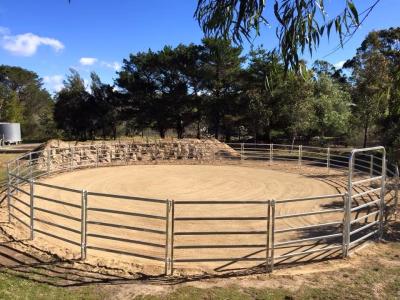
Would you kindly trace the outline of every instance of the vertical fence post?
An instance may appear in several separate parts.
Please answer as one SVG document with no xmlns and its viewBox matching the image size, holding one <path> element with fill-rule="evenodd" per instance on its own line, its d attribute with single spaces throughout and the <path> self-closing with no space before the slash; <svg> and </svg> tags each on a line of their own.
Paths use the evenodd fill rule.
<svg viewBox="0 0 400 300">
<path fill-rule="evenodd" d="M 17 160 L 17 175 L 18 177 L 16 179 L 16 187 L 20 188 L 19 187 L 20 183 L 19 175 L 20 177 L 20 162 L 18 158 Z M 19 192 L 17 189 L 16 194 L 19 194 Z"/>
<path fill-rule="evenodd" d="M 86 233 L 87 229 L 87 192 L 86 190 L 82 190 L 81 195 L 81 260 L 85 260 L 86 258 L 86 253 L 87 247 L 86 249 L 87 239 Z"/>
<path fill-rule="evenodd" d="M 298 154 L 298 165 L 301 166 L 302 164 L 302 145 L 299 145 Z"/>
<path fill-rule="evenodd" d="M 270 149 L 269 150 L 270 154 L 269 152 L 270 155 L 269 162 L 271 166 L 273 162 L 273 144 L 270 144 Z"/>
<path fill-rule="evenodd" d="M 33 240 L 34 238 L 34 180 L 31 179 L 29 182 L 30 186 L 30 239 Z"/>
<path fill-rule="evenodd" d="M 165 216 L 166 220 L 165 229 L 165 275 L 169 275 L 169 266 L 170 262 L 169 253 L 169 248 L 170 244 L 169 239 L 170 215 L 171 205 L 171 201 L 167 199 L 166 204 L 166 212 Z"/>
<path fill-rule="evenodd" d="M 7 189 L 7 199 L 8 217 L 8 223 L 11 223 L 11 185 L 10 168 L 9 163 L 7 163 L 7 184 L 8 182 Z"/>
<path fill-rule="evenodd" d="M 51 153 L 50 149 L 47 149 L 47 163 L 46 161 L 47 165 L 47 175 L 51 174 L 50 173 L 50 165 L 51 159 L 50 157 Z"/>
<path fill-rule="evenodd" d="M 32 169 L 32 154 L 30 151 L 29 156 L 29 177 L 32 181 L 33 178 L 32 177 L 33 172 Z"/>
<path fill-rule="evenodd" d="M 398 206 L 399 190 L 399 169 L 397 163 L 395 166 L 395 193 L 394 210 L 395 220 L 397 220 L 397 210 Z"/>
<path fill-rule="evenodd" d="M 240 157 L 241 163 L 243 161 L 244 157 L 244 143 L 241 143 Z"/>
<path fill-rule="evenodd" d="M 370 155 L 370 177 L 372 178 L 374 174 L 374 155 Z"/>
<path fill-rule="evenodd" d="M 173 275 L 174 261 L 174 231 L 175 207 L 174 200 L 166 200 L 166 210 L 165 245 L 165 276 Z"/>
<path fill-rule="evenodd" d="M 270 235 L 271 217 L 271 200 L 268 200 L 267 207 L 267 218 L 266 237 L 266 263 L 265 267 L 267 273 L 268 272 L 270 271 L 270 263 L 271 265 L 270 257 L 269 252 L 270 254 Z"/>
<path fill-rule="evenodd" d="M 344 201 L 344 209 L 343 222 L 342 243 L 342 254 L 343 258 L 347 257 L 348 255 L 350 240 L 350 231 L 351 225 L 350 227 L 351 217 L 351 194 L 350 194 L 346 192 L 343 197 Z"/>
<path fill-rule="evenodd" d="M 270 202 L 271 208 L 271 230 L 270 234 L 271 238 L 270 248 L 271 246 L 270 257 L 270 272 L 273 272 L 274 266 L 274 253 L 275 235 L 275 207 L 276 205 L 275 200 L 271 200 L 271 204 Z"/>
<path fill-rule="evenodd" d="M 170 263 L 170 274 L 173 275 L 174 267 L 174 241 L 175 223 L 175 205 L 174 200 L 172 200 L 171 205 L 171 237 L 170 242 L 171 246 Z"/>
<path fill-rule="evenodd" d="M 379 211 L 380 209 L 379 218 L 379 233 L 378 237 L 379 241 L 382 238 L 383 234 L 383 230 L 385 213 L 386 209 L 385 197 L 385 193 L 386 173 L 386 153 L 384 149 L 383 152 L 382 160 L 381 173 L 381 183 L 380 198 Z"/>
<path fill-rule="evenodd" d="M 331 154 L 330 147 L 328 147 L 327 150 L 326 165 L 328 171 L 329 173 L 330 167 L 330 158 Z"/>
</svg>

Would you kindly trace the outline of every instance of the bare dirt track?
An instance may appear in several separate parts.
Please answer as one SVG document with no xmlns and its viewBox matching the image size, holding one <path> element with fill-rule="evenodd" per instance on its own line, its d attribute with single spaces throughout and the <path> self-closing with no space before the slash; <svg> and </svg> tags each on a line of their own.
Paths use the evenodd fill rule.
<svg viewBox="0 0 400 300">
<path fill-rule="evenodd" d="M 44 183 L 80 190 L 84 189 L 90 192 L 106 193 L 163 200 L 167 199 L 192 201 L 243 200 L 257 200 L 282 199 L 333 194 L 338 193 L 335 188 L 319 180 L 296 174 L 260 168 L 227 165 L 223 166 L 201 165 L 135 165 L 129 166 L 89 169 L 62 174 L 43 180 Z M 226 217 L 228 220 L 184 220 L 176 222 L 175 231 L 177 235 L 174 242 L 176 247 L 174 257 L 179 260 L 217 258 L 234 258 L 247 257 L 259 259 L 265 258 L 265 246 L 267 222 L 267 204 L 188 204 L 175 206 L 175 218 L 194 217 Z M 118 224 L 132 228 L 116 228 L 88 223 L 88 245 L 95 247 L 115 250 L 158 258 L 158 262 L 141 257 L 131 257 L 92 249 L 88 249 L 88 259 L 116 265 L 123 262 L 142 267 L 144 272 L 159 273 L 163 272 L 163 263 L 165 252 L 165 224 L 166 204 L 106 197 L 88 194 L 88 207 L 155 216 L 156 218 L 108 213 L 94 210 L 88 213 L 88 221 Z M 81 196 L 80 192 L 64 191 L 37 185 L 35 189 L 35 207 L 39 208 L 35 213 L 38 244 L 46 244 L 48 248 L 68 257 L 79 258 L 80 228 L 80 214 Z M 326 200 L 293 203 L 277 206 L 277 215 L 282 214 L 320 210 L 324 206 L 342 199 Z M 253 266 L 261 263 L 260 261 L 240 262 L 233 261 L 224 262 L 204 262 L 193 264 L 189 268 L 224 271 Z M 340 221 L 340 215 L 325 215 L 322 221 L 320 216 L 295 218 L 276 223 L 281 228 L 335 221 Z M 201 231 L 260 231 L 260 234 L 252 235 L 225 234 L 221 235 L 185 235 L 184 232 L 198 232 Z M 202 245 L 236 245 L 238 244 L 255 245 L 249 248 L 203 248 Z M 39 231 L 47 232 L 67 239 L 79 244 L 74 245 L 43 235 Z M 73 204 L 69 206 L 40 199 L 40 196 Z M 49 225 L 38 220 L 50 222 L 73 229 L 75 232 Z M 26 205 L 16 202 L 16 207 L 25 212 L 29 212 Z M 70 219 L 45 212 L 44 210 L 56 212 L 74 218 Z M 236 221 L 228 218 L 253 217 L 253 220 Z M 29 203 L 29 196 L 20 195 L 24 203 Z M 178 262 L 174 267 L 181 268 L 188 266 Z M 130 239 L 131 243 L 121 242 L 119 238 Z M 103 235 L 115 237 L 111 240 L 102 238 Z M 193 249 L 186 249 L 187 245 L 198 246 Z M 28 222 L 27 216 L 19 215 L 24 220 Z M 145 229 L 145 231 L 132 229 L 133 227 Z"/>
</svg>

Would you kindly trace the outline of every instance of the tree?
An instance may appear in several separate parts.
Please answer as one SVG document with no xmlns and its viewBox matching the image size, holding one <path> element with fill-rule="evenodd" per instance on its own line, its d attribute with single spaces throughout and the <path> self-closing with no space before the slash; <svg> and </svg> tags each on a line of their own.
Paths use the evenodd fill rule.
<svg viewBox="0 0 400 300">
<path fill-rule="evenodd" d="M 93 122 L 93 126 L 96 130 L 100 130 L 101 134 L 104 138 L 107 136 L 112 136 L 115 140 L 117 136 L 117 128 L 121 121 L 121 98 L 111 85 L 102 83 L 98 75 L 94 71 L 91 75 L 91 101 L 90 101 L 93 106 L 92 118 Z"/>
<path fill-rule="evenodd" d="M 340 84 L 326 74 L 320 74 L 314 85 L 314 111 L 316 123 L 314 127 L 317 134 L 323 137 L 327 135 L 334 136 L 339 136 L 347 133 L 348 131 L 351 114 L 351 95 L 345 90 L 344 90 Z"/>
<path fill-rule="evenodd" d="M 15 92 L 11 92 L 9 96 L 5 101 L 4 107 L 3 120 L 7 122 L 15 122 L 19 123 L 23 121 L 23 108 L 18 98 L 18 96 Z"/>
<path fill-rule="evenodd" d="M 398 97 L 396 80 L 398 77 L 400 61 L 400 49 L 399 45 L 400 39 L 400 28 L 391 28 L 387 30 L 377 31 L 370 32 L 358 49 L 355 56 L 350 60 L 345 63 L 344 67 L 352 69 L 353 81 L 353 96 L 355 105 L 354 112 L 362 127 L 364 132 L 364 140 L 363 145 L 367 146 L 368 137 L 371 127 L 377 127 L 382 124 L 382 120 L 389 119 L 386 121 L 390 122 L 392 112 L 396 112 Z M 385 127 L 382 133 L 385 137 L 388 128 Z M 386 125 L 384 120 L 383 125 Z"/>
<path fill-rule="evenodd" d="M 299 58 L 298 52 L 302 53 L 307 49 L 311 55 L 313 50 L 317 47 L 322 36 L 330 36 L 332 25 L 338 35 L 342 46 L 351 38 L 365 19 L 374 8 L 381 0 L 374 0 L 371 5 L 363 13 L 363 17 L 360 21 L 358 12 L 352 0 L 344 0 L 344 8 L 339 14 L 328 20 L 323 0 L 307 0 L 303 1 L 293 0 L 279 1 L 275 0 L 273 8 L 274 15 L 278 24 L 276 31 L 279 42 L 280 51 L 285 67 L 293 67 L 296 71 L 300 71 L 301 62 Z M 262 25 L 269 25 L 270 23 L 264 11 L 268 1 L 260 0 L 198 0 L 195 16 L 206 35 L 214 37 L 231 38 L 237 43 L 241 43 L 244 38 L 250 40 L 253 33 L 259 36 Z"/>
<path fill-rule="evenodd" d="M 302 136 L 309 136 L 313 128 L 313 125 L 315 121 L 315 116 L 313 113 L 313 88 L 312 75 L 310 71 L 306 71 L 302 76 L 298 75 L 293 72 L 289 72 L 287 78 L 279 92 L 276 96 L 280 101 L 278 114 L 277 127 L 285 130 L 286 135 L 292 139 L 292 143 L 293 145 L 296 139 Z"/>
<path fill-rule="evenodd" d="M 54 112 L 54 116 L 58 128 L 64 130 L 67 137 L 85 140 L 89 137 L 93 138 L 95 129 L 93 119 L 93 108 L 95 107 L 92 102 L 90 95 L 86 90 L 84 82 L 77 71 L 71 68 L 71 73 L 64 82 L 64 87 L 56 96 L 56 100 Z"/>
<path fill-rule="evenodd" d="M 52 116 L 52 112 L 48 110 L 52 107 L 52 100 L 50 95 L 43 87 L 42 81 L 36 73 L 19 67 L 0 65 L 0 92 L 2 100 L 0 100 L 0 115 L 2 108 L 6 103 L 4 94 L 13 102 L 9 103 L 9 108 L 12 108 L 14 112 L 18 111 L 19 118 L 12 117 L 20 122 L 21 122 L 22 132 L 24 139 L 40 139 L 39 133 L 43 130 L 39 120 L 41 115 L 46 112 L 50 112 L 50 117 Z"/>
<path fill-rule="evenodd" d="M 231 127 L 226 124 L 223 124 L 223 120 L 230 122 L 229 118 L 224 117 L 230 115 L 235 111 L 234 106 L 238 104 L 240 88 L 238 80 L 241 73 L 241 65 L 244 61 L 244 57 L 241 55 L 242 47 L 233 47 L 230 42 L 226 40 L 206 38 L 202 40 L 203 46 L 203 56 L 202 54 L 203 63 L 202 67 L 204 76 L 203 81 L 203 88 L 205 95 L 205 103 L 209 120 L 214 136 L 218 139 L 221 127 Z"/>
</svg>

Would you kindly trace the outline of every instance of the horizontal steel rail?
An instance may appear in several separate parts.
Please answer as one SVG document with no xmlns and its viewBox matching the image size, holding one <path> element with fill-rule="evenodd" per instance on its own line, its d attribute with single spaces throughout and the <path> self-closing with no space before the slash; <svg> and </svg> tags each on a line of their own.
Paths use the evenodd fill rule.
<svg viewBox="0 0 400 300">
<path fill-rule="evenodd" d="M 175 205 L 214 205 L 235 204 L 249 204 L 264 205 L 269 203 L 269 200 L 259 200 L 261 201 L 253 200 L 237 200 L 239 201 L 231 200 L 218 200 L 214 201 L 210 200 L 201 201 L 201 200 L 196 201 L 186 200 L 174 200 Z"/>
<path fill-rule="evenodd" d="M 200 235 L 262 235 L 267 234 L 267 231 L 194 231 L 196 232 L 190 231 L 192 232 L 174 232 L 174 235 L 181 236 L 189 236 L 194 235 L 194 236 L 198 235 L 202 236 Z"/>
<path fill-rule="evenodd" d="M 24 194 L 29 196 L 30 194 L 30 193 L 18 187 L 11 184 L 9 186 L 14 189 Z"/>
<path fill-rule="evenodd" d="M 29 208 L 30 206 L 29 204 L 23 201 L 14 195 L 13 194 L 9 194 L 11 195 L 9 196 L 18 202 Z"/>
<path fill-rule="evenodd" d="M 356 181 L 353 181 L 352 183 L 353 185 L 357 185 L 365 183 L 372 182 L 370 181 L 382 180 L 383 176 L 378 176 L 370 178 L 369 178 Z"/>
<path fill-rule="evenodd" d="M 379 214 L 379 210 L 378 210 L 376 211 L 375 211 L 366 215 L 360 217 L 351 221 L 350 224 L 354 224 L 360 221 L 376 215 Z"/>
<path fill-rule="evenodd" d="M 281 242 L 276 242 L 275 245 L 276 246 L 288 245 L 293 244 L 299 244 L 303 242 L 313 241 L 329 239 L 333 238 L 340 237 L 344 234 L 340 233 L 336 233 L 338 234 L 332 234 L 328 235 L 320 236 L 309 238 L 302 239 L 292 240 Z"/>
<path fill-rule="evenodd" d="M 87 220 L 87 224 L 89 224 L 101 226 L 117 228 L 130 230 L 137 231 L 152 233 L 156 234 L 165 235 L 165 231 L 153 229 L 139 227 L 123 225 L 109 223 L 94 221 Z"/>
<path fill-rule="evenodd" d="M 266 247 L 265 243 L 261 244 L 237 244 L 233 245 L 221 244 L 217 244 L 209 245 L 211 244 L 193 245 L 182 245 L 174 246 L 174 249 L 225 249 L 244 248 L 264 248 Z"/>
<path fill-rule="evenodd" d="M 30 228 L 30 225 L 29 225 L 21 219 L 14 214 L 10 212 L 11 213 L 9 213 L 11 217 L 12 217 L 27 227 Z"/>
<path fill-rule="evenodd" d="M 100 234 L 89 233 L 85 236 L 90 237 L 104 239 L 122 242 L 132 243 L 133 244 L 137 244 L 154 247 L 161 248 L 165 248 L 165 245 L 155 243 L 144 241 L 123 238 L 111 236 L 102 235 Z"/>
<path fill-rule="evenodd" d="M 275 229 L 275 233 L 282 233 L 294 231 L 311 229 L 315 228 L 324 227 L 341 225 L 343 223 L 341 222 L 331 222 L 329 223 L 324 223 L 312 225 L 298 227 L 279 229 Z"/>
<path fill-rule="evenodd" d="M 38 207 L 35 207 L 35 210 L 38 211 L 54 215 L 64 218 L 72 220 L 79 222 L 81 222 L 81 219 L 79 218 L 67 215 L 57 212 L 52 211 Z"/>
<path fill-rule="evenodd" d="M 34 220 L 42 223 L 48 225 L 59 228 L 78 234 L 81 234 L 81 231 L 68 227 L 58 224 L 45 220 L 44 220 L 40 218 L 34 217 Z"/>
<path fill-rule="evenodd" d="M 379 220 L 376 220 L 376 221 L 369 223 L 368 224 L 354 230 L 350 232 L 350 235 L 352 235 L 364 230 L 369 228 L 379 223 Z"/>
<path fill-rule="evenodd" d="M 275 201 L 277 205 L 278 204 L 292 202 L 309 201 L 314 200 L 329 199 L 342 197 L 345 195 L 342 193 L 338 194 L 332 194 L 328 195 L 314 196 L 300 198 L 296 198 L 277 200 Z"/>
<path fill-rule="evenodd" d="M 166 217 L 164 216 L 153 215 L 147 214 L 138 213 L 123 211 L 107 209 L 100 208 L 88 207 L 87 210 L 90 211 L 94 211 L 98 212 L 115 214 L 126 215 L 140 217 L 154 219 L 162 220 L 166 220 Z"/>
<path fill-rule="evenodd" d="M 30 218 L 30 215 L 19 208 L 15 206 L 12 204 L 9 205 L 14 209 L 28 218 Z"/>
<path fill-rule="evenodd" d="M 12 177 L 14 177 L 24 182 L 29 182 L 29 179 L 27 179 L 23 177 L 10 173 L 8 174 Z"/>
<path fill-rule="evenodd" d="M 312 212 L 298 213 L 294 214 L 278 215 L 274 218 L 279 219 L 296 217 L 300 217 L 312 215 L 322 214 L 339 212 L 343 212 L 345 210 L 342 208 L 338 208 L 336 209 L 332 209 L 316 211 Z"/>
<path fill-rule="evenodd" d="M 351 212 L 357 211 L 370 206 L 373 205 L 380 203 L 381 199 L 376 199 L 378 200 L 371 201 L 361 205 L 359 205 L 350 209 Z"/>
<path fill-rule="evenodd" d="M 35 194 L 34 196 L 35 198 L 50 202 L 67 206 L 76 208 L 81 209 L 81 205 L 75 204 L 70 203 L 54 199 L 39 195 Z"/>
<path fill-rule="evenodd" d="M 338 245 L 336 246 L 331 246 L 323 248 L 308 250 L 307 250 L 300 252 L 294 252 L 286 254 L 275 256 L 275 259 L 279 259 L 292 257 L 297 256 L 306 255 L 319 252 L 329 251 L 337 249 L 342 248 L 342 245 Z"/>
<path fill-rule="evenodd" d="M 266 217 L 265 216 L 263 217 L 177 217 L 176 216 L 175 221 L 235 221 L 235 220 L 239 221 L 243 221 L 260 220 L 267 221 Z"/>
<path fill-rule="evenodd" d="M 81 193 L 81 190 L 69 188 L 53 185 L 41 182 L 35 182 L 35 186 L 36 185 L 42 186 L 54 189 L 57 189 L 74 193 Z"/>
<path fill-rule="evenodd" d="M 360 193 L 354 194 L 350 197 L 355 198 L 360 197 L 365 195 L 373 193 L 381 190 L 382 188 L 380 187 L 378 188 L 377 188 L 365 191 Z"/>
<path fill-rule="evenodd" d="M 47 232 L 43 231 L 39 229 L 35 229 L 35 232 L 42 233 L 40 234 L 46 235 L 53 238 L 58 239 L 63 241 L 77 246 L 81 246 L 80 243 L 73 241 L 63 237 L 61 237 L 57 235 Z"/>
<path fill-rule="evenodd" d="M 168 201 L 166 200 L 154 199 L 150 198 L 146 198 L 133 196 L 129 196 L 112 194 L 103 193 L 93 192 L 88 191 L 88 196 L 95 196 L 111 198 L 115 198 L 119 199 L 130 200 L 146 202 L 159 203 L 164 204 Z"/>
<path fill-rule="evenodd" d="M 379 230 L 380 229 L 375 230 L 361 237 L 356 240 L 349 243 L 349 246 L 351 246 L 360 242 L 375 234 L 376 234 L 380 231 Z"/>
<path fill-rule="evenodd" d="M 136 253 L 118 250 L 113 249 L 109 249 L 95 246 L 89 246 L 88 244 L 87 249 L 97 250 L 98 251 L 108 252 L 112 253 L 119 254 L 136 257 L 151 260 L 161 261 L 163 262 L 164 261 L 164 257 L 161 257 L 163 258 L 153 256 Z"/>
<path fill-rule="evenodd" d="M 174 259 L 174 262 L 182 263 L 195 262 L 230 262 L 249 261 L 265 261 L 265 257 L 263 258 L 240 257 L 239 257 L 237 258 L 194 258 Z"/>
</svg>

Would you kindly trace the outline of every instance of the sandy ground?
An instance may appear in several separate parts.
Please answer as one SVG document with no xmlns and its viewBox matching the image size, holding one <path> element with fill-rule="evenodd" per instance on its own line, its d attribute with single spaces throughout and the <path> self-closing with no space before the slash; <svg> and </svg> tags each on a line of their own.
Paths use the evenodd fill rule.
<svg viewBox="0 0 400 300">
<path fill-rule="evenodd" d="M 107 193 L 164 200 L 168 199 L 194 201 L 239 200 L 262 200 L 295 198 L 339 193 L 336 188 L 320 180 L 296 174 L 261 168 L 255 168 L 240 166 L 179 165 L 138 165 L 120 167 L 89 169 L 62 174 L 42 180 L 46 183 L 79 190 L 85 189 L 90 192 Z M 184 263 L 176 262 L 175 267 L 186 272 L 196 272 L 203 270 L 219 272 L 234 271 L 256 266 L 264 262 L 266 254 L 265 250 L 267 222 L 267 204 L 208 204 L 175 204 L 175 223 L 174 256 L 175 260 L 196 259 L 217 259 L 228 258 L 227 261 Z M 166 216 L 166 204 L 134 200 L 112 198 L 88 194 L 88 246 L 97 247 L 158 258 L 160 261 L 88 249 L 88 260 L 103 264 L 114 265 L 129 264 L 134 268 L 139 268 L 148 273 L 162 273 L 164 265 L 166 221 L 161 219 Z M 54 211 L 77 219 L 70 220 L 38 210 L 34 213 L 36 218 L 80 231 L 80 209 L 35 198 L 35 207 Z M 341 198 L 329 199 L 276 205 L 276 215 L 314 211 L 344 206 Z M 335 213 L 277 220 L 276 229 L 330 222 L 342 221 L 342 213 Z M 69 258 L 79 258 L 81 248 L 36 232 L 35 241 L 40 245 L 46 245 L 49 249 Z M 66 202 L 75 205 L 81 205 L 81 196 L 80 192 L 64 191 L 36 185 L 35 195 Z M 36 220 L 35 228 L 70 240 L 80 244 L 80 234 L 72 232 Z M 290 233 L 276 235 L 276 242 L 292 239 L 313 237 L 324 233 L 304 230 L 296 234 Z M 185 233 L 196 231 L 258 231 L 258 234 L 185 235 Z M 178 220 L 182 217 L 249 217 L 260 218 L 255 220 Z M 152 215 L 159 219 L 94 211 L 89 209 L 97 208 Z M 276 255 L 315 248 L 315 243 L 307 246 L 283 248 L 276 250 Z M 115 228 L 93 224 L 89 222 L 100 222 L 117 224 L 134 228 Z M 27 207 L 18 201 L 15 205 L 24 212 L 29 213 Z M 326 234 L 341 232 L 339 227 L 328 228 Z M 228 247 L 218 248 L 203 248 L 203 245 L 224 245 Z M 245 262 L 238 262 L 233 258 L 250 258 L 255 260 Z M 19 198 L 28 204 L 29 198 L 20 192 Z M 228 246 L 243 244 L 250 247 L 232 248 Z M 113 240 L 103 239 L 100 235 L 113 236 Z M 120 238 L 129 239 L 130 243 L 119 241 Z M 22 220 L 29 221 L 25 216 L 19 214 Z M 185 246 L 195 246 L 186 250 Z"/>
</svg>

